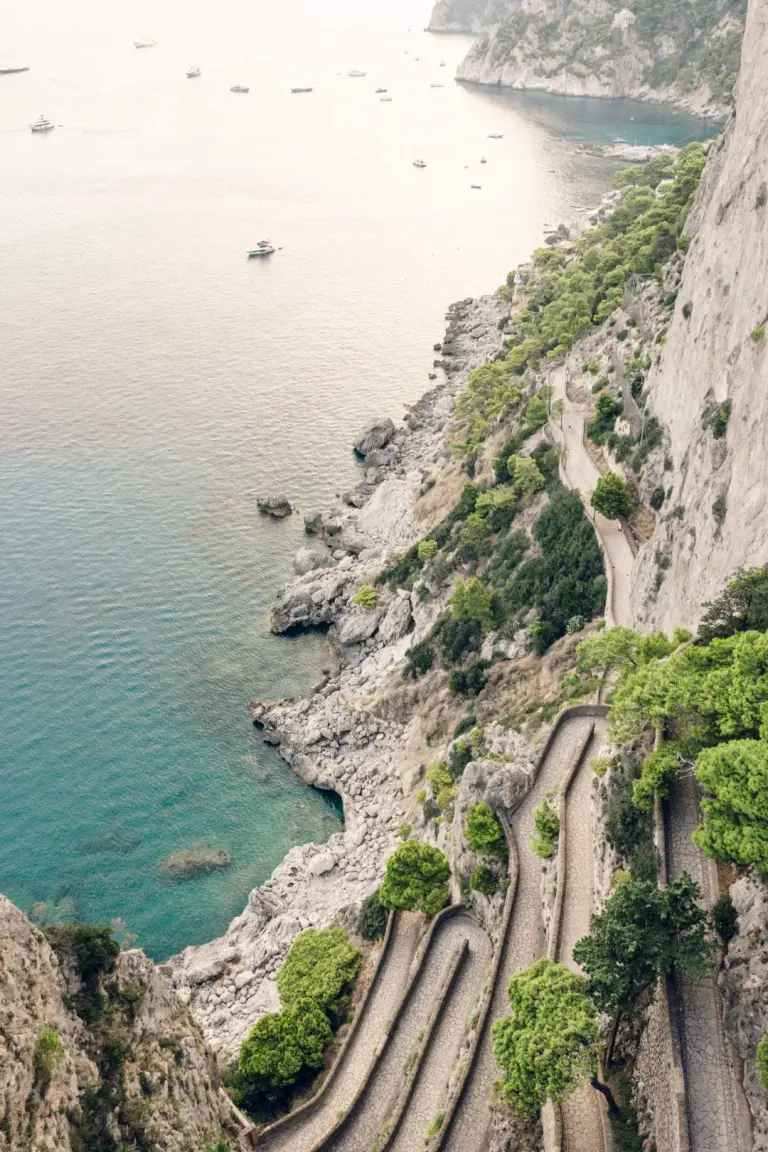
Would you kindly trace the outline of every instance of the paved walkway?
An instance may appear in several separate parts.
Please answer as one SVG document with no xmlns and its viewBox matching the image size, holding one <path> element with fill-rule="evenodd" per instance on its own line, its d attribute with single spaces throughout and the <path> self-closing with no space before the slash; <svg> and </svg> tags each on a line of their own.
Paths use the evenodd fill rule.
<svg viewBox="0 0 768 1152">
<path fill-rule="evenodd" d="M 691 1152 L 749 1152 L 751 1143 L 748 1108 L 722 1024 L 722 1003 L 714 975 L 705 979 L 675 978 L 678 1019 L 688 1105 Z M 672 880 L 686 870 L 700 885 L 706 906 L 711 906 L 718 893 L 712 889 L 708 864 L 691 840 L 700 818 L 698 784 L 693 776 L 675 779 L 668 802 L 667 839 L 669 876 Z"/>
<path fill-rule="evenodd" d="M 444 921 L 437 929 L 428 954 L 407 1006 L 391 1035 L 390 1042 L 381 1056 L 359 1102 L 339 1134 L 324 1146 L 334 1152 L 371 1152 L 378 1142 L 396 1106 L 412 1063 L 412 1054 L 416 1052 L 434 1008 L 434 1000 L 458 944 L 464 939 L 469 939 L 472 949 L 462 968 L 458 989 L 462 1002 L 470 999 L 468 981 L 476 1000 L 486 976 L 491 944 L 483 945 L 481 938 L 485 934 L 470 913 L 463 912 Z M 418 1139 L 406 1147 L 413 1152 L 424 1145 L 424 1130 L 438 1109 L 435 1100 L 430 1104 L 419 1090 L 418 1084 L 410 1105 L 418 1105 Z M 463 1020 L 450 1015 L 448 1042 L 456 1048 L 463 1034 Z M 437 1070 L 437 1079 L 448 1076 L 450 1069 L 446 1060 L 452 1056 L 448 1050 L 444 1064 Z M 433 1082 L 435 1073 L 433 1064 L 431 1074 Z M 410 1124 L 407 1112 L 404 1124 Z M 401 1142 L 397 1146 L 402 1149 L 407 1146 Z"/>
<path fill-rule="evenodd" d="M 532 789 L 511 821 L 519 852 L 519 869 L 517 893 L 503 952 L 500 974 L 472 1076 L 449 1126 L 443 1145 L 450 1152 L 480 1152 L 484 1148 L 490 1116 L 492 1087 L 499 1074 L 492 1052 L 491 1022 L 508 1013 L 507 989 L 510 977 L 526 968 L 546 952 L 541 913 L 540 881 L 541 871 L 539 858 L 529 849 L 533 830 L 533 813 L 546 793 L 557 791 L 567 771 L 574 753 L 593 721 L 588 718 L 577 717 L 566 721 L 561 727 Z"/>
<path fill-rule="evenodd" d="M 591 794 L 594 777 L 589 761 L 597 754 L 607 728 L 607 721 L 596 721 L 595 734 L 580 769 L 570 787 L 567 799 L 565 825 L 566 863 L 565 876 L 558 880 L 564 884 L 563 912 L 557 960 L 580 972 L 573 959 L 573 949 L 576 943 L 589 932 L 593 893 L 593 840 L 594 836 Z M 603 1152 L 604 1146 L 600 1096 L 589 1084 L 565 1098 L 562 1108 L 566 1152 Z"/>
<path fill-rule="evenodd" d="M 613 588 L 612 603 L 606 606 L 606 620 L 609 626 L 632 626 L 633 618 L 630 606 L 631 575 L 634 559 L 628 540 L 617 521 L 608 520 L 592 509 L 589 500 L 601 475 L 583 443 L 584 417 L 578 407 L 568 398 L 566 390 L 566 369 L 561 367 L 551 371 L 550 382 L 553 389 L 552 401 L 562 399 L 565 405 L 561 426 L 558 417 L 553 415 L 550 425 L 557 443 L 564 447 L 562 461 L 564 474 L 569 486 L 580 492 L 587 514 L 594 520 L 607 563 L 611 565 L 613 576 Z"/>
<path fill-rule="evenodd" d="M 405 913 L 397 917 L 394 938 L 375 987 L 367 1003 L 364 1017 L 342 1059 L 342 1063 L 318 1110 L 278 1129 L 257 1146 L 269 1152 L 308 1152 L 325 1135 L 331 1131 L 362 1085 L 375 1054 L 385 1035 L 391 1017 L 406 988 L 408 974 L 424 921 L 419 915 Z"/>
</svg>

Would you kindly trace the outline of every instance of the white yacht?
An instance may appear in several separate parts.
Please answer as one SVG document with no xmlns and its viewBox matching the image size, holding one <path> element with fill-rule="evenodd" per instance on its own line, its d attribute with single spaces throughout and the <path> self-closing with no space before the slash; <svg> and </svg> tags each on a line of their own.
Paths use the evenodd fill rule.
<svg viewBox="0 0 768 1152">
<path fill-rule="evenodd" d="M 191 66 L 186 73 L 186 78 L 197 78 L 201 76 L 201 71 L 199 67 L 195 66 Z"/>
<path fill-rule="evenodd" d="M 421 159 L 417 159 L 413 161 L 413 166 L 422 169 L 427 167 L 426 162 Z"/>
<path fill-rule="evenodd" d="M 275 251 L 274 245 L 268 240 L 262 240 L 258 242 L 258 243 L 256 248 L 247 252 L 248 258 L 249 259 L 271 256 Z"/>
<path fill-rule="evenodd" d="M 249 93 L 249 87 L 237 84 L 232 86 L 231 86 L 230 90 L 232 93 L 245 94 Z"/>
<path fill-rule="evenodd" d="M 55 124 L 46 118 L 41 114 L 39 118 L 30 126 L 32 133 L 45 133 L 55 128 Z"/>
<path fill-rule="evenodd" d="M 147 49 L 156 46 L 157 41 L 134 41 L 133 43 L 135 49 Z"/>
<path fill-rule="evenodd" d="M 358 70 L 352 70 L 348 72 L 348 76 L 352 78 L 361 78 L 366 76 L 366 72 Z"/>
</svg>

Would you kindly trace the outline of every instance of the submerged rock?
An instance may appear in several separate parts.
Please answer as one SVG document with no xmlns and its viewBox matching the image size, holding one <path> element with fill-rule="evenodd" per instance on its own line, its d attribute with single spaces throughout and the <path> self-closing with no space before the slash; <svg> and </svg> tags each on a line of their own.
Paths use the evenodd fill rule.
<svg viewBox="0 0 768 1152">
<path fill-rule="evenodd" d="M 232 863 L 232 857 L 224 849 L 212 849 L 200 847 L 194 847 L 186 849 L 182 849 L 166 857 L 159 862 L 159 867 L 175 879 L 186 879 L 216 870 L 230 867 Z"/>
<path fill-rule="evenodd" d="M 307 573 L 322 568 L 327 567 L 332 563 L 330 555 L 319 547 L 302 547 L 297 552 L 294 561 L 294 570 L 297 575 L 303 575 Z"/>
<path fill-rule="evenodd" d="M 365 456 L 371 451 L 385 447 L 395 434 L 395 426 L 390 417 L 371 420 L 362 430 L 354 442 L 354 447 L 360 455 Z"/>
<path fill-rule="evenodd" d="M 293 509 L 291 504 L 285 497 L 274 495 L 257 497 L 257 505 L 258 509 L 262 514 L 271 516 L 275 518 L 284 518 L 292 514 Z"/>
</svg>

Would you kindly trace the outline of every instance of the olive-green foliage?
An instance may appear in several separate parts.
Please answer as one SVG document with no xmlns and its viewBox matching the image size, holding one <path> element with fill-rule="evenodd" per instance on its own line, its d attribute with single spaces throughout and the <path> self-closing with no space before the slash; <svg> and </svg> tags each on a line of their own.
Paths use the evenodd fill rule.
<svg viewBox="0 0 768 1152">
<path fill-rule="evenodd" d="M 506 858 L 508 851 L 507 840 L 500 823 L 489 805 L 485 801 L 471 807 L 467 811 L 466 823 L 464 829 L 464 837 L 470 849 L 478 854 Z"/>
<path fill-rule="evenodd" d="M 701 751 L 696 760 L 696 773 L 704 792 L 701 803 L 705 821 L 694 834 L 694 842 L 708 856 L 729 861 L 744 868 L 754 866 L 763 881 L 768 881 L 768 740 L 734 740 Z"/>
<path fill-rule="evenodd" d="M 534 431 L 546 424 L 548 420 L 548 412 L 546 404 L 539 396 L 535 396 L 530 399 L 525 409 L 524 416 L 524 423 L 527 428 Z"/>
<path fill-rule="evenodd" d="M 637 787 L 637 783 L 623 774 L 617 774 L 612 778 L 609 795 L 605 807 L 605 824 L 606 838 L 634 879 L 657 882 L 659 862 L 653 835 L 653 821 L 649 810 L 638 807 L 634 801 L 633 785 Z"/>
<path fill-rule="evenodd" d="M 565 634 L 568 621 L 575 615 L 583 615 L 587 620 L 604 610 L 606 590 L 603 559 L 592 525 L 585 515 L 579 493 L 558 487 L 534 528 L 534 535 L 539 546 L 540 555 L 521 564 L 499 594 L 500 603 L 506 614 L 534 606 L 539 613 L 540 627 L 532 640 L 536 651 L 543 652 L 556 640 Z"/>
<path fill-rule="evenodd" d="M 387 862 L 384 880 L 380 889 L 380 900 L 385 907 L 397 910 L 418 910 L 429 916 L 434 916 L 449 900 L 448 882 L 450 875 L 450 867 L 446 856 L 436 847 L 414 840 L 400 844 Z"/>
<path fill-rule="evenodd" d="M 352 985 L 362 963 L 361 952 L 351 944 L 345 931 L 341 927 L 336 926 L 326 929 L 307 929 L 296 937 L 278 973 L 277 986 L 281 1001 L 287 1009 L 301 1002 L 310 1001 L 332 1018 L 338 1016 L 348 1003 Z"/>
<path fill-rule="evenodd" d="M 758 1043 L 756 1054 L 756 1066 L 761 1085 L 768 1093 L 768 1035 Z"/>
<path fill-rule="evenodd" d="M 377 602 L 377 592 L 371 585 L 362 585 L 352 598 L 352 602 L 356 605 L 367 609 L 371 609 L 375 607 Z"/>
<path fill-rule="evenodd" d="M 437 761 L 427 766 L 427 782 L 434 797 L 438 809 L 443 812 L 451 807 L 459 790 L 444 761 Z"/>
<path fill-rule="evenodd" d="M 434 648 L 426 641 L 422 641 L 411 647 L 406 654 L 407 663 L 403 673 L 405 679 L 415 679 L 423 675 L 432 668 L 435 658 Z"/>
<path fill-rule="evenodd" d="M 738 935 L 739 929 L 737 910 L 729 893 L 715 902 L 712 907 L 711 914 L 712 925 L 722 943 L 726 945 Z"/>
<path fill-rule="evenodd" d="M 591 918 L 590 933 L 575 945 L 573 955 L 588 977 L 590 994 L 600 1011 L 614 1012 L 627 1010 L 643 992 L 653 987 L 659 975 L 668 975 L 674 965 L 678 971 L 703 976 L 710 970 L 712 948 L 706 932 L 706 914 L 699 904 L 700 890 L 689 875 L 684 874 L 661 889 L 652 881 L 630 880 L 616 887 L 600 914 Z"/>
<path fill-rule="evenodd" d="M 459 621 L 478 624 L 485 631 L 493 625 L 493 612 L 490 594 L 478 577 L 473 577 L 466 583 L 457 579 L 450 601 L 453 618 Z"/>
<path fill-rule="evenodd" d="M 548 1098 L 558 1103 L 569 1093 L 596 1074 L 597 1066 L 598 1025 L 595 1009 L 587 993 L 586 980 L 563 966 L 542 958 L 524 972 L 511 978 L 508 990 L 511 1014 L 493 1023 L 493 1053 L 503 1075 L 498 1087 L 504 1099 L 523 1114 L 534 1116 Z"/>
<path fill-rule="evenodd" d="M 270 1013 L 259 1019 L 241 1046 L 231 1088 L 234 1099 L 250 1111 L 257 1112 L 263 1107 L 264 1099 L 273 1099 L 293 1087 L 301 1077 L 322 1067 L 326 1050 L 332 1039 L 332 1032 L 328 1018 L 314 1001 L 299 1000 L 279 1013 Z"/>
<path fill-rule="evenodd" d="M 726 638 L 738 632 L 753 630 L 762 632 L 768 630 L 768 565 L 762 567 L 739 571 L 719 597 L 707 604 L 699 626 L 698 637 L 700 641 L 708 642 L 716 638 Z"/>
<path fill-rule="evenodd" d="M 649 274 L 675 250 L 705 162 L 703 147 L 693 143 L 682 150 L 674 167 L 667 161 L 646 165 L 617 176 L 617 183 L 626 193 L 610 218 L 580 235 L 575 256 L 569 260 L 563 253 L 547 248 L 534 252 L 534 284 L 529 306 L 513 318 L 507 328 L 507 348 L 504 358 L 471 374 L 467 388 L 458 403 L 458 414 L 472 421 L 501 419 L 519 403 L 519 378 L 528 368 L 536 368 L 543 360 L 563 355 L 576 341 L 609 316 L 622 301 L 626 280 L 634 273 Z M 654 191 L 664 178 L 670 178 L 656 197 Z"/>
<path fill-rule="evenodd" d="M 486 896 L 491 896 L 498 890 L 498 880 L 495 874 L 485 865 L 479 865 L 472 872 L 470 878 L 470 888 Z"/>
<path fill-rule="evenodd" d="M 583 640 L 578 649 L 580 670 L 589 675 L 604 675 L 610 668 L 619 672 L 630 671 L 638 666 L 667 656 L 683 643 L 691 638 L 691 634 L 683 629 L 676 630 L 671 641 L 661 632 L 641 636 L 629 628 L 615 627 L 605 629 L 598 634 Z"/>
<path fill-rule="evenodd" d="M 459 543 L 462 548 L 472 550 L 476 557 L 487 555 L 491 550 L 492 529 L 490 525 L 479 512 L 473 512 L 467 518 L 459 536 Z"/>
<path fill-rule="evenodd" d="M 463 773 L 467 765 L 472 761 L 474 754 L 471 742 L 467 739 L 460 739 L 453 744 L 449 755 L 449 764 L 451 772 L 454 778 L 460 777 Z"/>
<path fill-rule="evenodd" d="M 662 744 L 649 755 L 643 763 L 641 776 L 634 781 L 633 794 L 633 804 L 640 810 L 647 812 L 652 811 L 654 795 L 667 798 L 672 779 L 681 766 L 683 756 L 679 745 L 675 741 Z"/>
<path fill-rule="evenodd" d="M 511 474 L 514 487 L 523 497 L 529 503 L 533 495 L 545 486 L 545 479 L 534 458 L 514 455 L 508 459 L 508 470 Z"/>
<path fill-rule="evenodd" d="M 46 1090 L 52 1079 L 57 1066 L 65 1055 L 59 1032 L 51 1027 L 44 1027 L 38 1033 L 35 1044 L 34 1064 L 35 1074 L 35 1082 L 42 1092 Z"/>
<path fill-rule="evenodd" d="M 484 689 L 487 679 L 487 670 L 490 665 L 486 660 L 478 659 L 469 663 L 467 667 L 454 670 L 449 677 L 448 687 L 451 692 L 471 697 L 477 696 Z"/>
<path fill-rule="evenodd" d="M 632 510 L 633 504 L 632 499 L 626 484 L 616 473 L 609 473 L 598 480 L 590 502 L 595 509 L 609 519 L 617 519 L 622 516 L 628 516 Z"/>
<path fill-rule="evenodd" d="M 357 924 L 357 935 L 361 938 L 370 942 L 380 939 L 385 934 L 389 912 L 381 903 L 379 899 L 379 891 L 377 890 L 362 902 Z"/>
<path fill-rule="evenodd" d="M 434 539 L 424 539 L 418 543 L 418 558 L 423 564 L 434 557 L 438 550 L 438 542 Z"/>
<path fill-rule="evenodd" d="M 43 930 L 52 948 L 62 960 L 74 962 L 82 988 L 75 998 L 75 1008 L 88 1025 L 94 1023 L 102 1011 L 104 997 L 101 992 L 101 980 L 113 972 L 120 949 L 109 928 L 85 924 L 70 925 L 49 925 Z"/>
<path fill-rule="evenodd" d="M 621 402 L 617 400 L 607 391 L 602 391 L 597 395 L 595 417 L 588 424 L 586 430 L 588 435 L 595 443 L 600 444 L 604 443 L 607 436 L 613 431 L 617 416 L 621 413 L 623 406 Z"/>
<path fill-rule="evenodd" d="M 534 836 L 531 842 L 532 850 L 539 856 L 543 858 L 549 858 L 553 855 L 558 843 L 560 824 L 558 813 L 552 805 L 549 797 L 545 797 L 535 811 L 533 820 L 534 828 Z"/>
</svg>

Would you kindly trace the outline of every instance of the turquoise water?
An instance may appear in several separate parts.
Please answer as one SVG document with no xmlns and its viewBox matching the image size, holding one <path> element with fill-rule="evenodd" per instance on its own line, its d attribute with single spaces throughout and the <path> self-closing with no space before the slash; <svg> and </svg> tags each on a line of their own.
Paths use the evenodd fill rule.
<svg viewBox="0 0 768 1152">
<path fill-rule="evenodd" d="M 563 137 L 582 131 L 575 104 L 563 100 L 543 119 L 538 103 L 455 86 L 450 79 L 469 42 L 424 35 L 429 5 L 417 0 L 296 0 L 296 4 L 146 0 L 116 10 L 95 0 L 5 0 L 1 65 L 31 64 L 30 73 L 0 79 L 0 651 L 0 889 L 24 908 L 64 901 L 86 920 L 121 919 L 156 959 L 219 934 L 293 844 L 327 838 L 341 823 L 326 799 L 305 787 L 247 723 L 247 699 L 300 693 L 314 680 L 328 655 L 319 637 L 290 640 L 270 636 L 265 615 L 302 538 L 300 516 L 278 525 L 259 518 L 254 500 L 259 491 L 285 491 L 302 510 L 324 506 L 359 476 L 349 445 L 358 426 L 374 412 L 398 414 L 424 390 L 448 302 L 493 287 L 538 243 L 543 226 L 595 198 L 610 179 L 607 165 L 575 155 Z M 179 848 L 224 848 L 233 867 L 180 884 L 166 879 L 157 862 Z M 283 247 L 268 263 L 247 262 L 244 252 L 265 234 Z M 49 137 L 34 138 L 26 126 L 43 111 L 60 125 Z M 289 87 L 315 83 L 311 98 L 291 97 Z M 136 38 L 158 39 L 157 49 L 135 52 Z M 235 82 L 251 84 L 247 99 L 228 93 Z M 384 85 L 394 102 L 381 105 L 372 90 Z M 204 71 L 198 82 L 183 77 L 192 62 Z M 346 77 L 352 68 L 368 70 L 362 82 Z"/>
</svg>

